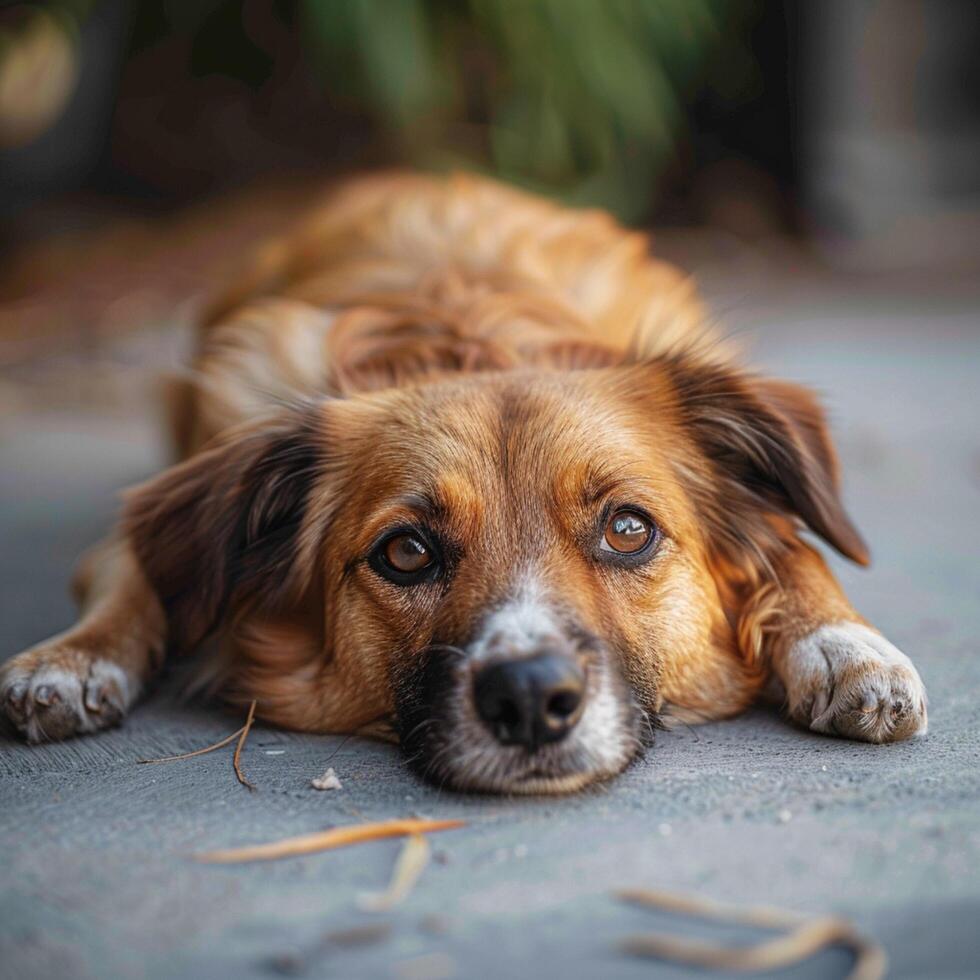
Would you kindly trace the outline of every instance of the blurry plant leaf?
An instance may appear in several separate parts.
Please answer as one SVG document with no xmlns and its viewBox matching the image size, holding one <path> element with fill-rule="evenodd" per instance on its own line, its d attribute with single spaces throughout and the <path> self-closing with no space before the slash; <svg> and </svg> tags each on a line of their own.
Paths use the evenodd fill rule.
<svg viewBox="0 0 980 980">
<path fill-rule="evenodd" d="M 428 5 L 422 0 L 346 0 L 342 3 L 329 0 L 306 0 L 307 22 L 316 33 L 322 70 L 332 79 L 337 75 L 332 69 L 338 65 L 346 72 L 353 93 L 370 105 L 374 112 L 397 131 L 409 128 L 438 111 L 450 96 L 452 91 L 429 19 Z"/>
<path fill-rule="evenodd" d="M 312 56 L 328 88 L 368 112 L 416 163 L 452 160 L 582 203 L 603 204 L 627 218 L 639 216 L 648 204 L 659 177 L 675 152 L 684 121 L 684 106 L 698 80 L 706 76 L 719 52 L 741 51 L 739 33 L 752 0 L 316 0 L 301 0 L 305 29 Z"/>
</svg>

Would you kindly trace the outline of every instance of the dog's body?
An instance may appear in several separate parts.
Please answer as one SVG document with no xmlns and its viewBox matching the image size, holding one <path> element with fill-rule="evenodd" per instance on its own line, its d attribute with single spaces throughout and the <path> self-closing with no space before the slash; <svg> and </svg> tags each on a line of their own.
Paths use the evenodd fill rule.
<svg viewBox="0 0 980 980">
<path fill-rule="evenodd" d="M 838 499 L 836 465 L 819 407 L 804 389 L 744 374 L 711 331 L 688 280 L 648 255 L 648 242 L 601 214 L 569 211 L 482 179 L 379 175 L 345 185 L 296 235 L 268 245 L 204 319 L 194 378 L 181 388 L 173 417 L 183 462 L 130 494 L 119 532 L 84 563 L 78 579 L 83 615 L 74 628 L 7 662 L 0 675 L 0 706 L 32 740 L 96 730 L 120 719 L 156 671 L 166 649 L 190 650 L 211 634 L 220 638 L 217 675 L 227 697 L 257 701 L 261 717 L 297 730 L 342 732 L 393 719 L 411 761 L 425 774 L 463 788 L 515 791 L 568 790 L 621 770 L 640 746 L 643 721 L 660 712 L 700 721 L 742 711 L 772 678 L 782 684 L 791 717 L 817 730 L 881 742 L 925 731 L 925 694 L 912 663 L 856 615 L 819 555 L 798 538 L 803 523 L 858 563 L 868 556 Z"/>
</svg>

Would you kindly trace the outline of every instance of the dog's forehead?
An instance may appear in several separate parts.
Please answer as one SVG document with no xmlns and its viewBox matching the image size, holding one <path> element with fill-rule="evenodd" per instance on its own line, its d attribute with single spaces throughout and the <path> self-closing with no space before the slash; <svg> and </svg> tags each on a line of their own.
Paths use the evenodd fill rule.
<svg viewBox="0 0 980 980">
<path fill-rule="evenodd" d="M 635 403 L 616 395 L 614 379 L 530 374 L 475 377 L 382 393 L 361 404 L 366 410 L 334 427 L 344 444 L 346 501 L 367 519 L 365 534 L 400 521 L 433 520 L 454 526 L 461 539 L 481 533 L 501 535 L 518 532 L 532 514 L 549 514 L 548 523 L 574 525 L 612 499 L 630 502 L 676 523 L 688 515 L 656 431 L 637 417 Z"/>
<path fill-rule="evenodd" d="M 553 470 L 557 462 L 604 454 L 629 453 L 638 436 L 629 411 L 610 394 L 585 379 L 544 372 L 475 376 L 390 393 L 376 419 L 371 438 L 399 456 L 403 466 L 438 470 L 465 469 L 483 473 L 490 467 L 505 470 L 512 467 Z"/>
</svg>

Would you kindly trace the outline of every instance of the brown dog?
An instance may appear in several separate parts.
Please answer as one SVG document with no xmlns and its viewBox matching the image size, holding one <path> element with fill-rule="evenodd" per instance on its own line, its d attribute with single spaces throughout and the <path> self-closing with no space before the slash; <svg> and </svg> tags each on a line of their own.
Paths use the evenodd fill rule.
<svg viewBox="0 0 980 980">
<path fill-rule="evenodd" d="M 798 537 L 804 525 L 859 564 L 869 558 L 838 497 L 836 461 L 819 405 L 806 389 L 744 373 L 711 334 L 689 281 L 647 254 L 647 240 L 598 213 L 570 211 L 482 179 L 386 175 L 346 184 L 293 236 L 270 244 L 204 320 L 194 382 L 187 385 L 175 426 L 184 461 L 129 494 L 118 534 L 85 562 L 78 579 L 83 615 L 75 627 L 6 663 L 0 675 L 1 709 L 31 741 L 89 732 L 119 721 L 159 668 L 165 649 L 188 651 L 213 634 L 219 643 L 212 670 L 228 698 L 257 701 L 261 717 L 305 732 L 348 732 L 391 719 L 411 763 L 424 775 L 459 788 L 512 792 L 572 790 L 625 768 L 658 714 L 698 721 L 731 716 L 748 706 L 771 677 L 782 684 L 790 717 L 818 731 L 880 742 L 926 731 L 925 692 L 913 664 L 854 611 L 819 555 Z"/>
</svg>

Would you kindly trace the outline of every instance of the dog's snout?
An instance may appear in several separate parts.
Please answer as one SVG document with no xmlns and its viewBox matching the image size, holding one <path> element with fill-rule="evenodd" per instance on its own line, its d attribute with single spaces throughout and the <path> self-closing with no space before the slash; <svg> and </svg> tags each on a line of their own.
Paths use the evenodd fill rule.
<svg viewBox="0 0 980 980">
<path fill-rule="evenodd" d="M 561 653 L 543 652 L 526 658 L 496 662 L 481 668 L 474 680 L 474 697 L 478 713 L 501 743 L 507 745 L 521 745 L 532 750 L 545 743 L 558 741 L 574 728 L 582 714 L 586 692 L 585 671 L 575 658 Z"/>
</svg>

